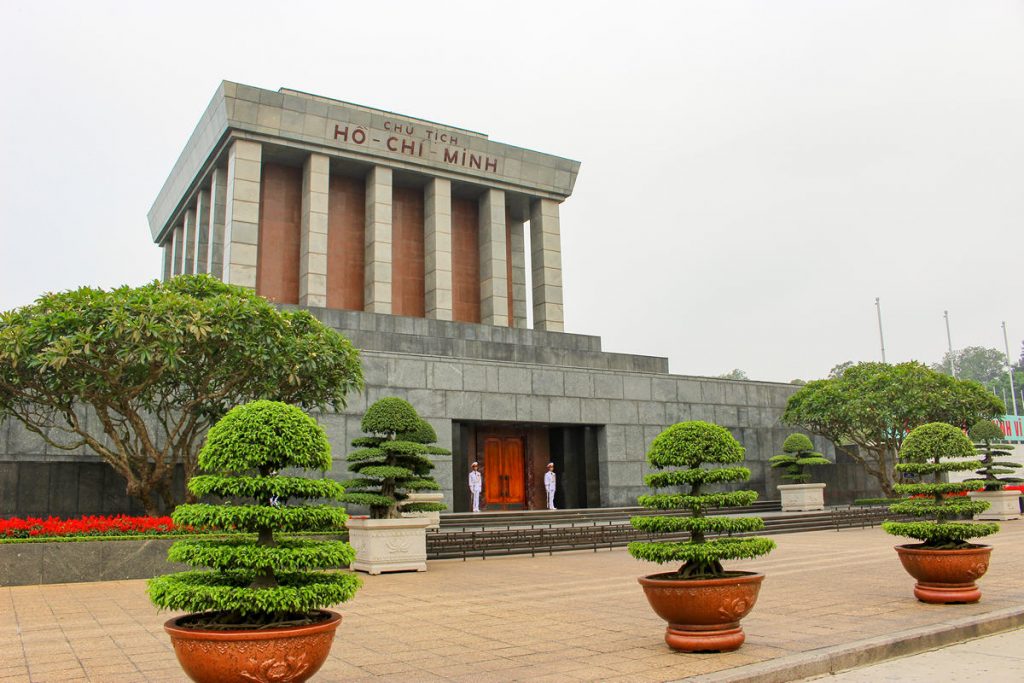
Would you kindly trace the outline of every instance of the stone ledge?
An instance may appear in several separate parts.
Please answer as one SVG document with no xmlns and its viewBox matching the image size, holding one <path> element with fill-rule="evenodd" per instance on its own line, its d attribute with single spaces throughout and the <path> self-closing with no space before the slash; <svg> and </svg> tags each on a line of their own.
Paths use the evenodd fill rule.
<svg viewBox="0 0 1024 683">
<path fill-rule="evenodd" d="M 168 563 L 167 558 L 168 547 L 178 538 L 153 538 L 155 539 L 4 543 L 0 544 L 0 586 L 14 586 L 105 581 L 148 578 L 188 569 L 185 565 Z"/>
<path fill-rule="evenodd" d="M 714 673 L 685 678 L 688 683 L 780 683 L 836 673 L 947 646 L 953 644 L 1010 630 L 1024 626 L 1024 606 L 1015 606 L 986 614 L 950 620 L 943 623 L 907 630 L 888 635 L 820 649 Z"/>
</svg>

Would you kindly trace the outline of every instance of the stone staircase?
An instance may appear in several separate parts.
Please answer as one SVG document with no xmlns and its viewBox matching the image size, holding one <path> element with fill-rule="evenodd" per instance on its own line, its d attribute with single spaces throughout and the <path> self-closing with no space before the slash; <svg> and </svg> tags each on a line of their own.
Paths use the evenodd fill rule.
<svg viewBox="0 0 1024 683">
<path fill-rule="evenodd" d="M 510 554 L 538 553 L 586 549 L 598 550 L 624 546 L 632 541 L 652 538 L 649 534 L 637 531 L 629 525 L 629 517 L 641 515 L 673 514 L 686 516 L 683 512 L 654 511 L 637 507 L 615 508 L 442 514 L 440 528 L 427 533 L 427 551 L 429 559 L 481 557 Z M 767 535 L 831 529 L 854 526 L 874 526 L 887 516 L 885 508 L 831 508 L 823 511 L 782 513 L 779 501 L 762 501 L 746 507 L 714 510 L 709 513 L 733 516 L 761 516 L 765 522 L 765 529 L 757 535 Z M 685 534 L 658 535 L 660 540 L 681 540 L 689 536 Z"/>
</svg>

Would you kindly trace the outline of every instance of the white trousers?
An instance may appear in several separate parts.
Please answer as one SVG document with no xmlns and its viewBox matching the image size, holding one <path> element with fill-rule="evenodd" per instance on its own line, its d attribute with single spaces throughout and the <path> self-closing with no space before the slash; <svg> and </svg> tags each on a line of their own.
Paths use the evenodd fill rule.
<svg viewBox="0 0 1024 683">
<path fill-rule="evenodd" d="M 547 499 L 547 509 L 555 510 L 554 500 L 555 492 L 554 487 L 550 489 L 546 489 Z"/>
<path fill-rule="evenodd" d="M 473 512 L 479 512 L 479 501 L 481 490 L 471 490 L 473 500 L 472 509 Z"/>
</svg>

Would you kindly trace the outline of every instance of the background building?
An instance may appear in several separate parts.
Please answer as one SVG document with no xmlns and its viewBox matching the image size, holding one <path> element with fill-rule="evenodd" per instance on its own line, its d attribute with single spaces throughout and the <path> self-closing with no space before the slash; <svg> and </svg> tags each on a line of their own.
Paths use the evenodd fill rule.
<svg viewBox="0 0 1024 683">
<path fill-rule="evenodd" d="M 544 507 L 543 472 L 551 460 L 559 473 L 558 507 L 632 506 L 641 492 L 647 445 L 664 427 L 682 420 L 704 419 L 728 427 L 747 449 L 752 483 L 764 498 L 776 498 L 777 475 L 767 465 L 790 431 L 777 423 L 793 385 L 670 375 L 666 358 L 603 352 L 600 337 L 564 333 L 559 205 L 571 195 L 580 163 L 488 140 L 487 135 L 286 89 L 275 92 L 223 81 L 148 213 L 153 240 L 163 248 L 163 277 L 203 272 L 252 290 L 283 306 L 303 306 L 361 348 L 367 389 L 342 412 L 318 416 L 330 435 L 336 461 L 332 476 L 346 478 L 344 459 L 366 406 L 384 395 L 405 397 L 431 422 L 453 457 L 438 460 L 437 477 L 453 510 L 470 509 L 465 483 L 470 461 L 482 463 L 485 503 L 490 508 L 528 509 Z M 98 512 L 127 503 L 116 495 L 116 476 L 89 456 L 48 453 L 41 442 L 9 422 L 0 485 L 11 495 L 0 498 L 0 512 Z M 829 503 L 875 493 L 860 468 L 841 457 L 837 467 L 817 470 L 828 484 Z"/>
</svg>

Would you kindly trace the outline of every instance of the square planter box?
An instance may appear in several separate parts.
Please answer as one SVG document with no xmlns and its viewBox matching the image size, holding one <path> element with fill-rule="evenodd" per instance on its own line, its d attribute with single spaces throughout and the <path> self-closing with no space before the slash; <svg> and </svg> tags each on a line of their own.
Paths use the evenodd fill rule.
<svg viewBox="0 0 1024 683">
<path fill-rule="evenodd" d="M 987 510 L 974 516 L 974 520 L 1007 520 L 1020 519 L 1020 492 L 1013 490 L 1002 490 L 1000 491 L 972 491 L 967 494 L 971 499 L 989 502 L 990 506 Z"/>
<path fill-rule="evenodd" d="M 823 493 L 826 485 L 822 483 L 801 484 L 778 485 L 777 489 L 781 492 L 782 512 L 824 510 L 824 497 Z"/>
<path fill-rule="evenodd" d="M 386 572 L 409 571 L 426 571 L 426 528 L 431 521 L 424 518 L 374 519 L 363 517 L 351 517 L 348 521 L 349 541 L 356 553 L 356 557 L 350 568 L 357 571 L 362 571 L 374 575 Z"/>
</svg>

